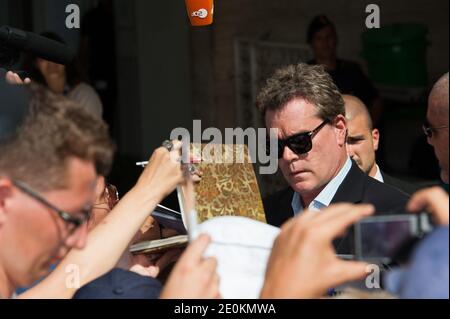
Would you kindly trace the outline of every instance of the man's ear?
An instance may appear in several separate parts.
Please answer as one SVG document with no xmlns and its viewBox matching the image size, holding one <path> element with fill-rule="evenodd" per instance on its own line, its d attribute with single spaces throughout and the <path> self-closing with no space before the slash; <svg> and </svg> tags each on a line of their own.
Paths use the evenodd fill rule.
<svg viewBox="0 0 450 319">
<path fill-rule="evenodd" d="M 337 134 L 336 133 L 337 141 L 339 146 L 345 146 L 346 142 L 347 131 L 346 120 L 344 116 L 342 115 L 338 115 L 333 121 L 333 125 Z"/>
<path fill-rule="evenodd" d="M 10 180 L 6 178 L 2 177 L 0 177 L 0 228 L 6 220 L 7 218 L 6 210 L 5 208 L 6 204 L 6 199 L 10 197 L 12 194 L 12 184 Z"/>
<path fill-rule="evenodd" d="M 379 130 L 375 128 L 375 129 L 372 130 L 372 135 L 373 145 L 374 151 L 377 151 L 379 147 L 379 143 L 380 137 Z"/>
</svg>

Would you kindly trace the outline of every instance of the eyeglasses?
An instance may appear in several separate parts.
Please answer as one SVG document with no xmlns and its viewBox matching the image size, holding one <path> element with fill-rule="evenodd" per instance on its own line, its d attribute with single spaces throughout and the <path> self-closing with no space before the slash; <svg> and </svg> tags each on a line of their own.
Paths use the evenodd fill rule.
<svg viewBox="0 0 450 319">
<path fill-rule="evenodd" d="M 113 209 L 119 200 L 119 194 L 117 189 L 114 185 L 110 184 L 107 184 L 105 188 L 105 194 L 106 200 L 110 209 Z"/>
<path fill-rule="evenodd" d="M 101 203 L 97 203 L 93 205 L 94 208 L 101 209 L 107 209 L 102 207 L 99 205 L 105 204 L 108 206 L 107 210 L 112 210 L 118 202 L 119 200 L 119 194 L 117 189 L 114 185 L 107 183 L 105 187 L 104 191 L 101 197 L 101 198 L 105 200 L 105 202 Z"/>
<path fill-rule="evenodd" d="M 90 206 L 85 208 L 81 210 L 82 216 L 80 217 L 76 217 L 65 211 L 58 208 L 49 202 L 36 192 L 24 183 L 20 181 L 16 180 L 12 180 L 13 185 L 15 186 L 24 193 L 36 200 L 45 206 L 53 211 L 68 225 L 68 229 L 71 234 L 74 231 L 86 222 L 90 218 L 91 210 Z"/>
<path fill-rule="evenodd" d="M 428 138 L 432 138 L 433 134 L 434 133 L 438 130 L 448 128 L 448 126 L 446 125 L 437 127 L 433 127 L 427 122 L 425 122 L 422 126 L 422 128 L 424 133 Z"/>
<path fill-rule="evenodd" d="M 308 132 L 304 132 L 293 135 L 284 140 L 279 139 L 278 141 L 277 158 L 283 158 L 284 149 L 287 145 L 295 154 L 299 155 L 307 153 L 312 150 L 312 138 L 330 121 L 326 120 L 313 130 Z M 266 150 L 267 155 L 270 155 L 270 141 L 271 140 L 267 139 Z"/>
</svg>

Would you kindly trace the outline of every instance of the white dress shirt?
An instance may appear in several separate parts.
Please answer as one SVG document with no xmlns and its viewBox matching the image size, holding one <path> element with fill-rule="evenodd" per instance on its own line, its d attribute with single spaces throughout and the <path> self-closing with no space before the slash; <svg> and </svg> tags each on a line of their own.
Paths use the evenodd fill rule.
<svg viewBox="0 0 450 319">
<path fill-rule="evenodd" d="M 377 164 L 376 167 L 377 170 L 376 173 L 373 177 L 375 179 L 381 182 L 382 183 L 384 183 L 384 181 L 383 177 L 381 173 L 381 171 L 378 166 Z"/>
</svg>

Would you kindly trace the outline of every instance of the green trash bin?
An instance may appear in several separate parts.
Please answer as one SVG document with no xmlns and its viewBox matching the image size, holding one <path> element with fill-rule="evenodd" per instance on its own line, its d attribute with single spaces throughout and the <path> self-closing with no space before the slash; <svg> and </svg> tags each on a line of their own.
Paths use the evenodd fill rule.
<svg viewBox="0 0 450 319">
<path fill-rule="evenodd" d="M 371 79 L 377 84 L 393 86 L 416 87 L 425 87 L 428 82 L 426 59 L 426 51 L 428 44 L 426 37 L 428 31 L 426 27 L 420 24 L 409 23 L 407 24 L 398 24 L 388 25 L 378 29 L 370 29 L 364 32 L 362 36 L 363 47 L 362 56 L 366 59 Z"/>
</svg>

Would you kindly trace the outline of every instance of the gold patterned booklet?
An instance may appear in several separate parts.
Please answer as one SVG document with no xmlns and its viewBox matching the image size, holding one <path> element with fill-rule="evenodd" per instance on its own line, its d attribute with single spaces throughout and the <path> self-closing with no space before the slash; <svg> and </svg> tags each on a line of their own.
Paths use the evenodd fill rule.
<svg viewBox="0 0 450 319">
<path fill-rule="evenodd" d="M 195 228 L 194 234 L 207 233 L 211 238 L 211 242 L 204 253 L 204 257 L 214 257 L 217 261 L 217 273 L 220 278 L 220 293 L 223 299 L 254 299 L 259 298 L 264 279 L 267 264 L 275 238 L 278 236 L 280 229 L 266 223 L 260 192 L 247 147 L 243 145 L 192 145 L 192 157 L 196 159 L 201 158 L 201 162 L 195 165 L 203 173 L 201 181 L 194 186 L 196 199 L 195 208 L 199 223 Z M 159 206 L 152 215 L 162 224 L 175 229 L 177 227 L 186 232 L 186 224 L 183 212 L 192 212 L 192 190 L 188 186 L 178 188 L 181 214 Z M 177 247 L 183 243 L 187 245 L 188 239 L 185 235 L 165 239 L 161 242 L 152 241 L 147 243 L 147 252 L 156 251 L 162 247 Z M 145 247 L 139 247 L 145 251 Z"/>
<path fill-rule="evenodd" d="M 266 222 L 260 191 L 247 146 L 238 144 L 191 144 L 191 151 L 192 157 L 196 159 L 201 159 L 200 163 L 194 165 L 203 173 L 201 181 L 195 184 L 195 209 L 198 215 L 198 222 L 201 223 L 211 218 L 221 216 L 240 216 L 249 218 L 263 222 Z M 184 206 L 183 194 L 181 194 L 180 207 L 182 211 Z M 183 187 L 180 192 L 185 193 Z"/>
<path fill-rule="evenodd" d="M 202 223 L 214 217 L 227 216 L 239 216 L 266 223 L 261 195 L 247 145 L 237 144 L 190 144 L 190 157 L 199 160 L 195 165 L 196 169 L 202 172 L 201 181 L 195 184 L 195 207 L 198 223 Z M 183 213 L 185 205 L 184 200 L 185 191 L 184 187 L 178 187 L 178 195 L 181 213 L 160 205 L 156 208 L 152 215 L 160 224 L 167 228 L 176 230 L 180 235 L 164 239 L 144 242 L 131 246 L 131 253 L 152 253 L 185 245 L 188 241 L 186 234 L 186 221 Z"/>
</svg>

